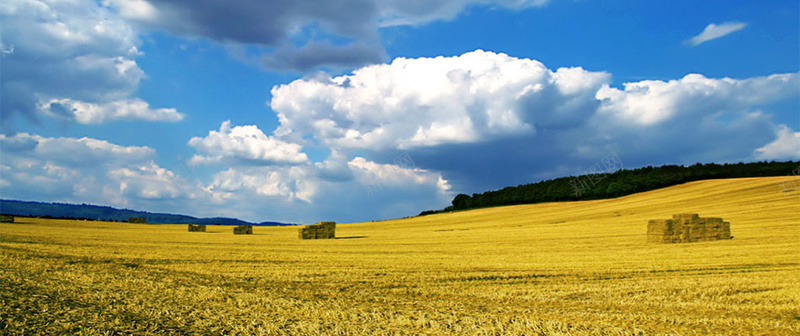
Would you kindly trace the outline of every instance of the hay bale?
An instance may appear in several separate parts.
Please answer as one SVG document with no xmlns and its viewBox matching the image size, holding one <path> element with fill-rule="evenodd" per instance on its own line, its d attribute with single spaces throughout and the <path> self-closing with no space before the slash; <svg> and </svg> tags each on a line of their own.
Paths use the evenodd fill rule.
<svg viewBox="0 0 800 336">
<path fill-rule="evenodd" d="M 298 235 L 299 239 L 335 239 L 335 222 L 319 222 L 312 225 L 305 226 L 298 229 Z"/>
<path fill-rule="evenodd" d="M 647 234 L 647 242 L 670 243 L 680 243 L 689 242 L 710 241 L 724 239 L 730 239 L 730 222 L 724 222 L 720 217 L 701 217 L 697 214 L 691 213 L 673 215 L 672 219 L 654 219 L 648 221 Z"/>
<path fill-rule="evenodd" d="M 253 226 L 251 225 L 240 225 L 233 228 L 235 230 L 233 230 L 235 235 L 242 234 L 253 234 Z"/>
<path fill-rule="evenodd" d="M 648 223 L 648 231 L 661 232 L 659 231 L 667 230 L 671 230 L 673 226 L 673 224 L 672 220 L 667 219 L 665 220 L 650 220 Z"/>
<path fill-rule="evenodd" d="M 699 215 L 695 213 L 687 213 L 683 214 L 677 214 L 673 215 L 673 219 L 676 220 L 681 220 L 683 219 L 691 221 L 696 221 L 699 219 Z"/>
<path fill-rule="evenodd" d="M 188 226 L 188 231 L 191 232 L 206 232 L 206 225 L 196 225 L 189 223 Z"/>
<path fill-rule="evenodd" d="M 718 239 L 732 239 L 730 227 L 730 222 L 723 222 L 720 230 L 718 234 Z"/>
<path fill-rule="evenodd" d="M 8 215 L 0 215 L 0 223 L 13 223 L 15 219 L 14 216 Z"/>
<path fill-rule="evenodd" d="M 142 223 L 142 224 L 146 223 L 146 219 L 145 218 L 137 217 L 129 217 L 128 222 L 131 223 Z"/>
</svg>

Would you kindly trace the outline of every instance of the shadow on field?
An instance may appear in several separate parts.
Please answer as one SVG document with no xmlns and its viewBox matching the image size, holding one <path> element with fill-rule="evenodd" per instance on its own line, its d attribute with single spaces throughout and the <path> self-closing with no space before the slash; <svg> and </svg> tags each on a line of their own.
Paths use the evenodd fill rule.
<svg viewBox="0 0 800 336">
<path fill-rule="evenodd" d="M 345 237 L 335 237 L 335 239 L 353 239 L 368 238 L 368 236 L 349 236 Z"/>
</svg>

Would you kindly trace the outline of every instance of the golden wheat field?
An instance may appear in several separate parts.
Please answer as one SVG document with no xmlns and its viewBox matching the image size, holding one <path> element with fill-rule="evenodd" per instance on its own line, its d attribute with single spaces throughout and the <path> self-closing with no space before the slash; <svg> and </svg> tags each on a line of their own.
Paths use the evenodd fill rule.
<svg viewBox="0 0 800 336">
<path fill-rule="evenodd" d="M 18 223 L 0 224 L 0 324 L 4 335 L 55 334 L 85 335 L 106 334 L 313 335 L 404 334 L 537 335 L 763 335 L 798 335 L 800 324 L 800 191 L 782 192 L 779 184 L 785 177 L 701 181 L 610 200 L 513 206 L 379 222 L 336 225 L 336 240 L 299 240 L 295 227 L 255 227 L 253 235 L 233 235 L 231 227 L 209 225 L 207 233 L 187 232 L 187 225 L 156 225 L 17 218 Z M 731 221 L 732 240 L 676 244 L 646 243 L 646 221 L 688 211 Z"/>
</svg>

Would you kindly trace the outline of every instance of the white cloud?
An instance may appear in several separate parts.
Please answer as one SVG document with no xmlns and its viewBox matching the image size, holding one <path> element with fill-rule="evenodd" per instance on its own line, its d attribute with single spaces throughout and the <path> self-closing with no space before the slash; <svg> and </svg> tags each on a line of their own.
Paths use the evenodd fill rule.
<svg viewBox="0 0 800 336">
<path fill-rule="evenodd" d="M 180 185 L 175 182 L 178 177 L 175 173 L 166 169 L 160 167 L 151 161 L 134 167 L 125 167 L 110 169 L 107 174 L 110 179 L 119 187 L 119 194 L 123 196 L 137 198 L 160 200 L 176 198 L 181 195 Z"/>
<path fill-rule="evenodd" d="M 156 22 L 159 18 L 159 12 L 154 6 L 147 1 L 143 0 L 109 0 L 107 5 L 111 5 L 117 7 L 122 17 L 127 19 L 145 22 Z"/>
<path fill-rule="evenodd" d="M 0 134 L 0 144 L 4 154 L 17 158 L 26 158 L 52 162 L 73 167 L 94 166 L 110 163 L 120 164 L 147 160 L 152 158 L 156 152 L 147 146 L 121 146 L 102 140 L 84 137 L 80 138 L 48 138 L 33 134 L 21 133 L 11 136 Z"/>
<path fill-rule="evenodd" d="M 712 23 L 705 27 L 705 29 L 698 35 L 693 37 L 686 42 L 692 46 L 696 46 L 705 42 L 722 37 L 745 28 L 748 24 L 741 22 L 726 22 L 718 25 Z"/>
<path fill-rule="evenodd" d="M 265 196 L 283 198 L 289 201 L 298 200 L 308 203 L 312 203 L 312 199 L 315 195 L 315 183 L 311 178 L 307 167 L 239 167 L 220 172 L 214 175 L 212 184 L 207 189 L 212 192 L 233 193 L 252 193 L 258 196 Z"/>
<path fill-rule="evenodd" d="M 181 120 L 186 116 L 172 108 L 151 109 L 148 103 L 140 99 L 135 99 L 115 101 L 102 104 L 87 103 L 68 99 L 55 99 L 48 102 L 39 103 L 39 110 L 46 114 L 67 119 L 76 121 L 82 124 L 97 124 L 112 120 L 134 120 L 155 121 L 176 122 Z"/>
<path fill-rule="evenodd" d="M 368 188 L 371 193 L 378 189 L 387 187 L 398 188 L 413 188 L 420 185 L 437 186 L 439 194 L 446 195 L 450 194 L 450 187 L 448 183 L 440 174 L 417 168 L 401 167 L 394 164 L 382 164 L 370 161 L 362 157 L 356 157 L 347 163 L 354 172 L 357 181 Z"/>
<path fill-rule="evenodd" d="M 193 177 L 163 168 L 154 162 L 155 151 L 149 147 L 139 146 L 123 146 L 92 138 L 53 138 L 24 133 L 11 136 L 0 134 L 0 145 L 2 149 L 2 157 L 0 191 L 4 198 L 21 199 L 50 202 L 87 203 L 162 212 L 219 215 L 221 211 L 215 211 L 212 195 Z"/>
<path fill-rule="evenodd" d="M 797 73 L 781 74 L 743 79 L 714 79 L 692 73 L 681 79 L 668 81 L 648 80 L 624 84 L 623 90 L 609 86 L 610 76 L 603 72 L 592 72 L 579 68 L 563 68 L 553 71 L 534 60 L 516 58 L 491 52 L 475 51 L 460 56 L 411 59 L 398 58 L 390 64 L 369 66 L 354 71 L 352 75 L 303 79 L 273 88 L 271 106 L 278 115 L 280 123 L 275 135 L 300 141 L 309 137 L 334 149 L 360 148 L 373 150 L 392 149 L 409 149 L 450 145 L 483 143 L 508 138 L 534 136 L 537 130 L 563 131 L 582 128 L 585 124 L 603 121 L 607 126 L 616 125 L 645 127 L 667 122 L 697 120 L 708 118 L 741 118 L 755 107 L 796 96 L 800 89 L 800 77 Z"/>
<path fill-rule="evenodd" d="M 390 64 L 369 66 L 357 70 L 351 75 L 319 79 L 302 79 L 273 88 L 271 106 L 277 113 L 281 124 L 276 135 L 300 138 L 309 135 L 334 148 L 410 148 L 476 142 L 494 138 L 534 132 L 537 127 L 560 127 L 581 121 L 596 103 L 593 98 L 595 93 L 608 79 L 608 75 L 601 72 L 591 72 L 578 68 L 562 68 L 552 72 L 535 60 L 514 58 L 506 55 L 478 50 L 460 56 L 410 59 L 398 58 Z"/>
<path fill-rule="evenodd" d="M 324 219 L 335 220 L 365 220 L 406 216 L 424 209 L 444 207 L 452 197 L 449 184 L 440 174 L 421 169 L 406 168 L 391 164 L 380 164 L 357 157 L 341 165 L 341 157 L 334 155 L 323 162 L 293 166 L 243 166 L 231 167 L 213 175 L 213 180 L 204 188 L 210 195 L 209 203 L 215 207 L 234 211 L 242 216 L 294 222 L 301 221 L 310 222 Z M 330 169 L 346 171 L 330 174 Z M 358 209 L 357 213 L 353 213 L 352 209 Z"/>
<path fill-rule="evenodd" d="M 0 35 L 4 52 L 0 65 L 3 75 L 0 91 L 3 98 L 0 104 L 3 120 L 18 113 L 35 120 L 41 111 L 53 116 L 55 111 L 49 110 L 43 111 L 39 108 L 54 102 L 67 104 L 59 112 L 65 113 L 64 117 L 81 122 L 94 123 L 116 118 L 156 121 L 178 121 L 182 115 L 171 109 L 150 109 L 145 102 L 132 97 L 145 74 L 134 60 L 142 54 L 138 50 L 139 41 L 135 31 L 112 11 L 92 0 L 57 1 L 9 0 L 4 3 L 0 15 L 3 25 Z"/>
<path fill-rule="evenodd" d="M 209 131 L 209 135 L 203 138 L 197 137 L 192 138 L 188 144 L 204 155 L 195 155 L 190 162 L 196 164 L 218 163 L 225 159 L 233 159 L 249 161 L 262 164 L 300 164 L 308 161 L 307 155 L 301 151 L 303 146 L 286 142 L 264 134 L 257 126 L 253 125 L 231 127 L 230 121 L 224 121 L 220 127 L 219 131 Z"/>
<path fill-rule="evenodd" d="M 37 200 L 64 201 L 73 200 L 83 202 L 95 200 L 105 204 L 111 199 L 116 200 L 124 199 L 122 185 L 142 185 L 143 181 L 151 179 L 145 171 L 149 170 L 156 174 L 165 175 L 164 170 L 157 167 L 152 161 L 156 152 L 149 147 L 123 146 L 92 138 L 50 138 L 28 133 L 19 133 L 12 136 L 0 134 L 0 147 L 3 153 L 3 164 L 12 167 L 8 174 L 2 174 L 6 184 L 2 186 L 4 195 L 24 194 Z M 148 187 L 140 189 L 140 193 L 132 196 L 152 196 L 153 188 L 164 188 L 163 183 L 150 183 Z"/>
<path fill-rule="evenodd" d="M 603 86 L 597 93 L 596 98 L 604 102 L 599 112 L 603 114 L 613 114 L 617 119 L 644 125 L 652 125 L 671 119 L 684 117 L 688 115 L 725 113 L 734 110 L 746 110 L 750 107 L 788 97 L 795 96 L 800 88 L 800 78 L 797 73 L 790 73 L 744 79 L 740 80 L 728 78 L 716 79 L 707 78 L 698 74 L 690 74 L 679 80 L 671 80 L 667 82 L 655 80 L 649 80 L 624 84 L 624 90 Z"/>
<path fill-rule="evenodd" d="M 760 160 L 795 160 L 800 158 L 800 132 L 794 132 L 785 125 L 781 125 L 781 126 L 776 133 L 776 139 L 772 142 L 760 148 L 756 149 L 756 158 Z"/>
<path fill-rule="evenodd" d="M 438 173 L 421 169 L 373 162 L 360 157 L 350 159 L 348 155 L 333 148 L 328 158 L 320 162 L 311 162 L 302 150 L 300 145 L 268 136 L 255 126 L 233 126 L 226 120 L 217 131 L 210 131 L 207 137 L 193 137 L 188 143 L 199 152 L 189 162 L 195 164 L 219 163 L 227 167 L 213 174 L 202 188 L 208 197 L 194 202 L 210 204 L 217 209 L 225 209 L 244 217 L 289 221 L 312 221 L 320 218 L 358 220 L 404 216 L 419 210 L 445 206 L 451 197 L 448 182 Z M 348 210 L 354 203 L 365 206 L 355 214 Z M 414 195 L 413 199 L 407 199 L 407 195 Z M 395 200 L 386 201 L 395 195 Z"/>
</svg>

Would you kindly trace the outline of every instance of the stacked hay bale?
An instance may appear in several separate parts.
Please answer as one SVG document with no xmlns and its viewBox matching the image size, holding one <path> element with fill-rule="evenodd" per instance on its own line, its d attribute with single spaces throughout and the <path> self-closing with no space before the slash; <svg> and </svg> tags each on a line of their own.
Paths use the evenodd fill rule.
<svg viewBox="0 0 800 336">
<path fill-rule="evenodd" d="M 656 219 L 648 221 L 647 242 L 668 243 L 674 243 L 673 239 L 675 230 L 672 220 L 668 219 L 665 220 Z"/>
<path fill-rule="evenodd" d="M 722 218 L 716 217 L 707 217 L 706 220 L 706 229 L 710 238 L 716 236 L 716 241 L 717 240 L 726 239 L 731 239 L 730 222 L 725 222 Z M 711 240 L 715 240 L 715 239 L 708 239 Z"/>
<path fill-rule="evenodd" d="M 128 222 L 131 223 L 146 223 L 146 219 L 145 218 L 135 217 L 129 217 Z"/>
<path fill-rule="evenodd" d="M 206 232 L 206 225 L 195 225 L 191 223 L 189 223 L 188 226 L 188 231 L 191 232 Z"/>
<path fill-rule="evenodd" d="M 13 217 L 15 216 L 7 215 L 0 215 L 0 222 L 3 223 L 13 223 L 15 218 Z"/>
<path fill-rule="evenodd" d="M 668 243 L 678 243 L 719 240 L 731 238 L 729 222 L 724 222 L 722 218 L 714 217 L 703 218 L 696 214 L 691 213 L 689 214 L 674 214 L 672 219 L 656 219 L 648 221 L 647 242 Z"/>
<path fill-rule="evenodd" d="M 318 223 L 300 228 L 298 231 L 299 239 L 335 239 L 335 222 L 318 222 Z"/>
<path fill-rule="evenodd" d="M 253 234 L 253 229 L 252 225 L 241 225 L 234 227 L 234 234 Z"/>
</svg>

